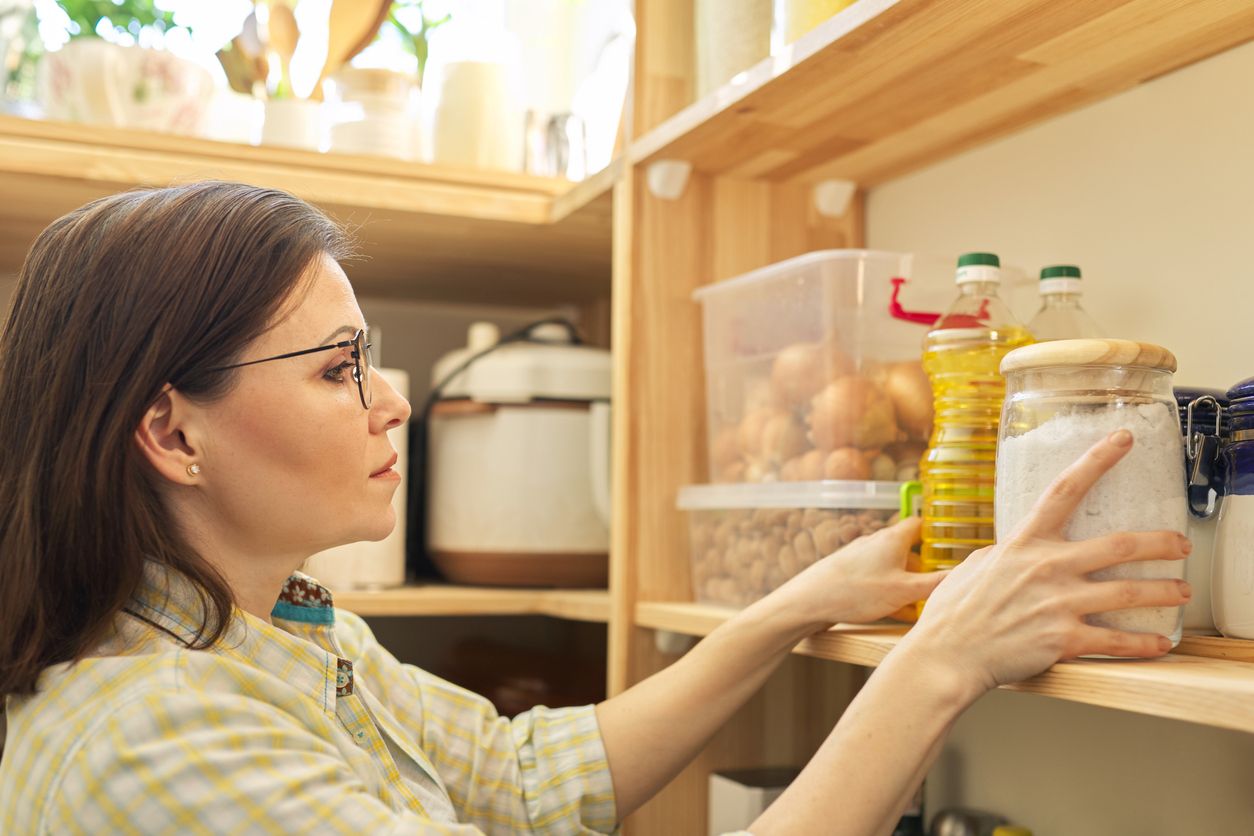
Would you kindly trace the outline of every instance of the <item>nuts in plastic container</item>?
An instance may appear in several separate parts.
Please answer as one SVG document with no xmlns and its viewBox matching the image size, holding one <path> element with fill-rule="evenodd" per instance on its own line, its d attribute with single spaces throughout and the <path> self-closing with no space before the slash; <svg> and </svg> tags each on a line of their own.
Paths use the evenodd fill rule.
<svg viewBox="0 0 1254 836">
<path fill-rule="evenodd" d="M 885 482 L 826 482 L 818 483 L 795 483 L 688 486 L 680 491 L 679 508 L 688 512 L 694 597 L 698 602 L 742 606 L 757 600 L 821 558 L 863 535 L 878 531 L 895 520 L 900 484 Z"/>
</svg>

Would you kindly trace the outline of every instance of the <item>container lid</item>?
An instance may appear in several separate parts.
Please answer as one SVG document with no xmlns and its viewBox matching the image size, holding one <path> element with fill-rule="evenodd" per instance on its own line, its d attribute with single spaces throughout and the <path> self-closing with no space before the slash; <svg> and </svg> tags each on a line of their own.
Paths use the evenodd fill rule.
<svg viewBox="0 0 1254 836">
<path fill-rule="evenodd" d="M 958 260 L 956 279 L 956 283 L 960 285 L 971 282 L 1000 282 L 1000 259 L 996 254 L 984 252 L 974 252 L 961 255 Z"/>
<path fill-rule="evenodd" d="M 1166 348 L 1152 344 L 1119 339 L 1079 339 L 1049 341 L 1018 348 L 1006 354 L 1001 363 L 1000 370 L 1003 375 L 1029 369 L 1065 366 L 1098 366 L 1143 368 L 1174 372 L 1177 368 L 1175 356 Z"/>
<path fill-rule="evenodd" d="M 444 399 L 468 397 L 480 403 L 525 403 L 537 399 L 580 400 L 605 400 L 611 398 L 612 368 L 610 351 L 598 348 L 571 344 L 568 332 L 561 325 L 543 325 L 533 331 L 534 342 L 511 343 L 483 356 L 449 382 L 443 393 Z M 443 380 L 447 375 L 472 356 L 496 344 L 500 333 L 494 324 L 480 322 L 470 326 L 468 346 L 448 353 L 435 364 L 432 376 L 433 385 Z"/>
<path fill-rule="evenodd" d="M 1228 390 L 1226 394 L 1228 399 L 1234 403 L 1238 401 L 1250 398 L 1254 398 L 1254 377 L 1243 380 L 1236 384 Z"/>
<path fill-rule="evenodd" d="M 767 508 L 882 509 L 899 509 L 901 482 L 851 481 L 832 481 L 816 482 L 789 482 L 692 485 L 680 488 L 677 504 L 678 508 L 685 511 Z"/>
<path fill-rule="evenodd" d="M 1065 294 L 1078 295 L 1082 293 L 1081 272 L 1079 267 L 1072 265 L 1051 265 L 1043 268 L 1040 273 L 1039 291 L 1042 296 Z"/>
<path fill-rule="evenodd" d="M 738 276 L 697 288 L 692 295 L 693 300 L 703 302 L 713 295 L 717 295 L 765 280 L 793 273 L 812 266 L 832 261 L 881 261 L 889 263 L 896 271 L 907 257 L 900 253 L 860 249 L 815 251 L 763 267 Z"/>
<path fill-rule="evenodd" d="M 1081 279 L 1081 271 L 1078 266 L 1070 265 L 1054 265 L 1042 268 L 1040 275 L 1040 280 L 1059 279 L 1067 278 L 1074 279 Z"/>
<path fill-rule="evenodd" d="M 958 267 L 982 265 L 987 266 L 1000 267 L 1000 259 L 996 254 L 984 252 L 972 252 L 961 255 L 958 260 Z"/>
<path fill-rule="evenodd" d="M 1236 384 L 1228 390 L 1227 395 L 1230 404 L 1225 410 L 1225 417 L 1229 419 L 1231 433 L 1243 432 L 1254 429 L 1254 378 L 1249 378 Z"/>
</svg>

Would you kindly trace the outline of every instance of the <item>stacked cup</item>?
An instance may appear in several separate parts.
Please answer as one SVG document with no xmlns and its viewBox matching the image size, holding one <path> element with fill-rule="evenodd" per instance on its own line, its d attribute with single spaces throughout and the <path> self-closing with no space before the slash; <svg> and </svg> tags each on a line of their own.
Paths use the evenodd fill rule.
<svg viewBox="0 0 1254 836">
<path fill-rule="evenodd" d="M 324 82 L 325 97 L 331 112 L 330 145 L 334 152 L 388 156 L 403 159 L 417 159 L 421 157 L 417 139 L 418 133 L 414 95 L 416 91 L 414 80 L 407 74 L 385 69 L 344 67 Z"/>
</svg>

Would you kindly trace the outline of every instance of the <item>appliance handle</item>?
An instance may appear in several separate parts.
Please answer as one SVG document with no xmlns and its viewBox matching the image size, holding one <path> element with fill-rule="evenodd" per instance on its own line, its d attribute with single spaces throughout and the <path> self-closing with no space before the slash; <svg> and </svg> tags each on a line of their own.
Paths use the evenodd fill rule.
<svg viewBox="0 0 1254 836">
<path fill-rule="evenodd" d="M 590 423 L 590 477 L 594 507 L 606 526 L 610 526 L 612 510 L 611 497 L 611 447 L 612 405 L 607 401 L 593 401 L 590 405 L 589 413 Z"/>
</svg>

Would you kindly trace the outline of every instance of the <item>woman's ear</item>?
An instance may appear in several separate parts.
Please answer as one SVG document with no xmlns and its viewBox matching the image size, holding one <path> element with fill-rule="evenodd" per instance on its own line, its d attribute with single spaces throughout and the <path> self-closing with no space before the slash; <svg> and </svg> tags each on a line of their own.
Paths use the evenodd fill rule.
<svg viewBox="0 0 1254 836">
<path fill-rule="evenodd" d="M 136 444 L 154 469 L 172 483 L 183 485 L 195 485 L 200 481 L 203 464 L 198 458 L 198 451 L 192 426 L 195 409 L 183 395 L 168 384 L 142 417 L 134 436 Z"/>
</svg>

